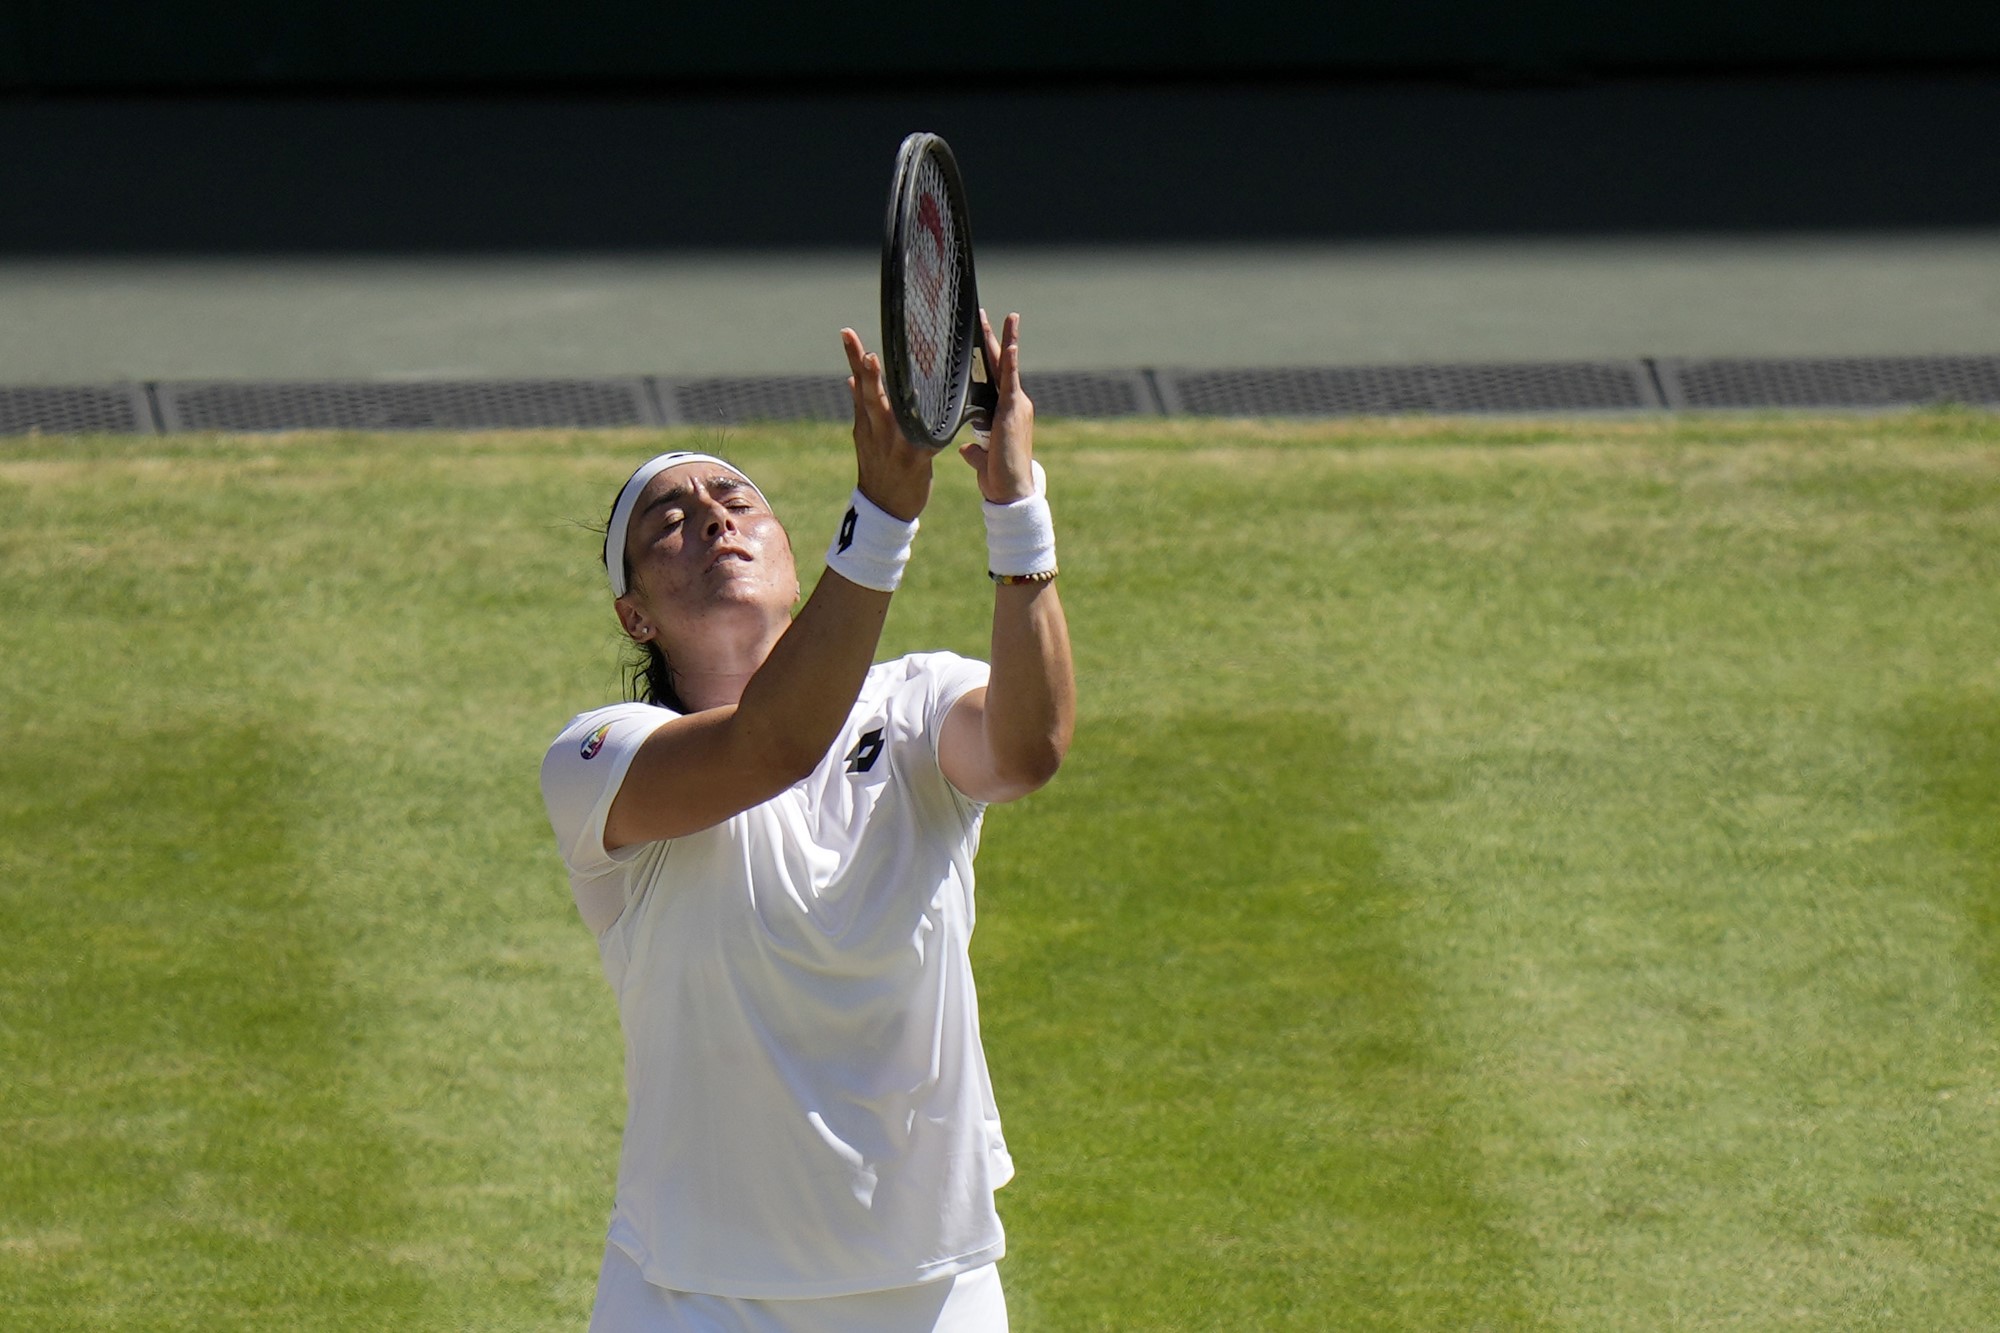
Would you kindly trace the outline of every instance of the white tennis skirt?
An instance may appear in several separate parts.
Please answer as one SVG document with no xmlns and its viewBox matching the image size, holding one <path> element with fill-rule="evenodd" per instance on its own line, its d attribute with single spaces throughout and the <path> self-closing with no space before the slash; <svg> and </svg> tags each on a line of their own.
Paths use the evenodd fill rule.
<svg viewBox="0 0 2000 1333">
<path fill-rule="evenodd" d="M 671 1290 L 648 1283 L 633 1260 L 614 1244 L 607 1244 L 590 1325 L 590 1333 L 1007 1333 L 1007 1312 L 996 1266 L 991 1264 L 945 1279 L 916 1286 L 844 1296 L 806 1299 L 743 1299 Z"/>
</svg>

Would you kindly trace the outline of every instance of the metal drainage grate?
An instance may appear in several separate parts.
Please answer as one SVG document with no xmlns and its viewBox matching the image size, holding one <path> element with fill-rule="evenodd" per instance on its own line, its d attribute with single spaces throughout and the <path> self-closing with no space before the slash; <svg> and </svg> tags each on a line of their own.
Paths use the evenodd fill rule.
<svg viewBox="0 0 2000 1333">
<path fill-rule="evenodd" d="M 657 424 L 641 380 L 539 380 L 391 382 L 333 381 L 307 382 L 216 382 L 162 383 L 157 387 L 164 429 L 171 431 L 271 431 L 301 429 L 395 430 L 545 428 L 644 426 Z"/>
<path fill-rule="evenodd" d="M 852 418 L 852 403 L 844 378 L 820 376 L 764 376 L 686 380 L 656 379 L 666 424 L 730 425 L 762 421 L 846 421 Z"/>
<path fill-rule="evenodd" d="M 1039 372 L 1027 381 L 1040 415 L 1052 418 L 1151 415 L 1319 417 L 1411 413 L 1563 413 L 1675 409 L 1885 408 L 1947 402 L 2000 406 L 2000 356 L 1818 359 L 1732 359 L 1159 371 Z M 844 379 L 828 376 L 760 376 L 695 379 L 552 379 L 469 381 L 181 382 L 71 386 L 0 386 L 0 435 L 328 429 L 377 430 L 638 427 L 796 420 L 846 422 L 852 413 Z"/>
<path fill-rule="evenodd" d="M 1899 358 L 1663 360 L 1657 363 L 1667 406 L 1673 409 L 1807 407 L 1890 407 L 1942 402 L 2000 403 L 2000 357 L 1917 357 Z"/>
<path fill-rule="evenodd" d="M 1158 377 L 1162 404 L 1167 413 L 1212 416 L 1338 416 L 1412 413 L 1509 413 L 1641 410 L 1660 406 L 1643 362 L 1558 362 L 1544 363 L 1435 365 L 1161 372 Z"/>
<path fill-rule="evenodd" d="M 136 383 L 98 386 L 24 386 L 0 388 L 0 435 L 42 434 L 150 433 L 153 427 L 143 385 Z"/>
<path fill-rule="evenodd" d="M 844 379 L 813 376 L 768 376 L 690 380 L 656 379 L 665 418 L 669 424 L 733 425 L 759 421 L 849 421 L 853 411 Z M 1050 417 L 1104 417 L 1159 413 L 1159 408 L 1143 372 L 1050 372 L 1032 374 L 1026 383 L 1039 415 Z"/>
<path fill-rule="evenodd" d="M 1115 372 L 1079 372 L 1045 371 L 1024 374 L 1024 383 L 1039 416 L 1093 418 L 1160 414 L 1161 408 L 1143 371 Z"/>
</svg>

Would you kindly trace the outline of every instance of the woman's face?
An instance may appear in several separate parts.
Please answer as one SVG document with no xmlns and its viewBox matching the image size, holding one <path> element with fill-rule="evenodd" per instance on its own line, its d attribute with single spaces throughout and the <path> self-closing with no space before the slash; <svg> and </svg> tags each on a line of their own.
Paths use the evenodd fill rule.
<svg viewBox="0 0 2000 1333">
<path fill-rule="evenodd" d="M 695 461 L 662 471 L 645 486 L 628 524 L 625 556 L 630 570 L 629 591 L 618 600 L 620 619 L 635 639 L 657 638 L 664 627 L 696 629 L 711 617 L 758 613 L 783 619 L 800 591 L 788 535 L 758 493 L 735 472 L 711 462 Z"/>
</svg>

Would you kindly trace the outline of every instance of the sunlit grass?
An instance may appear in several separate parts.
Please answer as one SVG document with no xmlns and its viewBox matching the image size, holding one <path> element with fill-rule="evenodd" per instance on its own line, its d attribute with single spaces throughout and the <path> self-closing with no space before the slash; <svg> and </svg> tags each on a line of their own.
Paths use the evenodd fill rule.
<svg viewBox="0 0 2000 1333">
<path fill-rule="evenodd" d="M 2000 732 L 2000 423 L 1976 413 L 1829 420 L 1053 425 L 1044 432 L 1085 703 L 1077 750 L 1051 789 L 988 818 L 976 949 L 988 1050 L 1020 1176 L 1004 1193 L 1009 1298 L 1020 1329 L 1980 1328 L 2000 1306 Z M 617 695 L 617 646 L 588 527 L 656 435 L 6 441 L 0 459 L 0 1328 L 580 1328 L 601 1247 L 622 1104 L 615 1010 L 567 897 L 534 788 L 541 747 L 568 715 Z M 884 649 L 982 649 L 988 595 L 969 476 L 949 457 Z M 840 431 L 797 428 L 687 438 L 740 459 L 778 503 L 810 572 L 852 478 Z"/>
</svg>

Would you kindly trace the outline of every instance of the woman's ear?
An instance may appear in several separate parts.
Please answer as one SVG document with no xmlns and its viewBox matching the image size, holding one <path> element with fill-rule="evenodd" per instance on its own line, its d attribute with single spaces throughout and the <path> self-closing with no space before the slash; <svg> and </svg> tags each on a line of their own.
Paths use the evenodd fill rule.
<svg viewBox="0 0 2000 1333">
<path fill-rule="evenodd" d="M 631 601 L 629 595 L 615 600 L 614 608 L 624 632 L 636 643 L 644 643 L 651 639 L 655 632 L 643 610 Z"/>
</svg>

